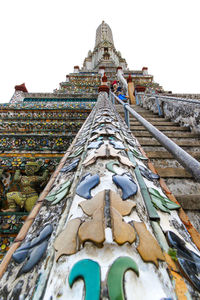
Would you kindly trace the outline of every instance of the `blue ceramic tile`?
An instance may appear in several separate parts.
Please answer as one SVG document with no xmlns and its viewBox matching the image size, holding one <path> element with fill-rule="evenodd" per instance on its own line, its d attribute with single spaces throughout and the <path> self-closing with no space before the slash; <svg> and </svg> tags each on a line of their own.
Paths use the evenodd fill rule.
<svg viewBox="0 0 200 300">
<path fill-rule="evenodd" d="M 51 234 L 53 230 L 53 228 L 52 224 L 49 224 L 45 226 L 39 234 L 38 237 L 34 238 L 31 242 L 30 246 L 33 247 L 45 240 L 48 239 Z"/>
<path fill-rule="evenodd" d="M 38 237 L 33 238 L 32 241 L 30 241 L 26 243 L 15 251 L 15 253 L 20 250 L 29 249 L 37 245 L 46 239 L 48 239 L 51 234 L 53 230 L 53 226 L 50 224 L 49 224 L 45 226 L 37 236 Z"/>
<path fill-rule="evenodd" d="M 18 278 L 21 274 L 29 272 L 36 264 L 37 264 L 44 254 L 47 248 L 48 244 L 48 240 L 53 230 L 53 226 L 51 224 L 47 224 L 43 229 L 36 238 L 35 238 L 30 242 L 25 243 L 25 244 L 16 250 L 12 257 L 13 257 L 14 261 L 18 263 L 23 263 L 21 262 L 25 261 L 17 276 Z M 27 258 L 26 262 L 25 260 Z"/>
<path fill-rule="evenodd" d="M 82 146 L 84 144 L 86 144 L 84 143 L 88 140 L 85 138 L 83 139 L 80 140 L 82 141 L 78 141 L 75 145 L 76 146 Z"/>
<path fill-rule="evenodd" d="M 168 230 L 167 234 L 167 238 L 170 245 L 177 250 L 177 259 L 180 266 L 183 272 L 190 280 L 194 286 L 199 292 L 200 290 L 200 279 L 199 281 L 200 275 L 200 256 L 195 253 L 188 248 L 187 247 L 184 241 L 180 238 L 173 232 Z"/>
<path fill-rule="evenodd" d="M 91 199 L 92 198 L 91 193 L 91 189 L 98 185 L 100 182 L 100 178 L 98 174 L 92 175 L 90 174 L 92 173 L 87 173 L 87 174 L 83 176 L 77 187 L 76 192 L 78 195 L 87 199 Z"/>
<path fill-rule="evenodd" d="M 48 245 L 48 241 L 43 241 L 42 243 L 32 249 L 32 251 L 29 251 L 28 258 L 24 265 L 22 267 L 19 271 L 18 275 L 16 276 L 18 277 L 24 273 L 26 273 L 30 271 L 39 261 L 42 257 L 46 251 Z"/>
<path fill-rule="evenodd" d="M 128 142 L 128 144 L 134 147 L 137 145 L 135 141 L 132 139 L 125 137 L 127 142 Z"/>
<path fill-rule="evenodd" d="M 113 175 L 112 180 L 113 178 L 113 181 L 118 187 L 122 189 L 122 199 L 125 200 L 132 196 L 136 194 L 138 189 L 137 185 L 134 181 L 131 175 L 132 174 L 126 173 L 122 174 L 124 175 Z"/>
<path fill-rule="evenodd" d="M 148 169 L 145 167 L 141 165 L 139 165 L 139 169 L 142 175 L 142 176 L 151 181 L 154 180 L 156 180 L 160 178 L 160 177 L 159 175 L 152 172 Z"/>
<path fill-rule="evenodd" d="M 78 164 L 80 159 L 79 158 L 75 160 L 73 162 L 67 166 L 63 167 L 60 171 L 61 172 L 67 173 L 71 171 L 76 168 Z"/>
<path fill-rule="evenodd" d="M 115 149 L 119 149 L 124 150 L 125 148 L 122 142 L 118 141 L 111 140 L 109 141 L 111 145 L 113 145 Z"/>
<path fill-rule="evenodd" d="M 19 251 L 15 251 L 12 257 L 16 263 L 20 264 L 21 263 L 25 260 L 28 254 L 29 250 L 29 248 L 25 249 L 23 251 L 23 249 Z"/>
<path fill-rule="evenodd" d="M 100 141 L 91 142 L 88 146 L 87 148 L 90 149 L 98 149 L 104 142 L 100 140 Z"/>
</svg>

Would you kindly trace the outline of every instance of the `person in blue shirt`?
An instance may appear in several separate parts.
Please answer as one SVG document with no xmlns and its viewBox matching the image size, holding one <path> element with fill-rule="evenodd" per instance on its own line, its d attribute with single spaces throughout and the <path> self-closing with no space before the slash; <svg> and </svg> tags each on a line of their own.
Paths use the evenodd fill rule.
<svg viewBox="0 0 200 300">
<path fill-rule="evenodd" d="M 122 94 L 122 90 L 121 87 L 118 87 L 117 89 L 117 93 L 120 100 L 122 100 L 126 102 L 128 99 L 128 97 L 127 96 Z"/>
</svg>

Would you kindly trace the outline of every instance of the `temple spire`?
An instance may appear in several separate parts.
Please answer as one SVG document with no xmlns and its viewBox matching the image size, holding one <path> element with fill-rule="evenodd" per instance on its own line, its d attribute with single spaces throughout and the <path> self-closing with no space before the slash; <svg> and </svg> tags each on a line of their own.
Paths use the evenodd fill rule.
<svg viewBox="0 0 200 300">
<path fill-rule="evenodd" d="M 95 47 L 96 47 L 101 43 L 105 41 L 109 42 L 110 43 L 114 46 L 113 36 L 112 33 L 111 29 L 109 25 L 103 21 L 102 22 L 99 26 L 96 31 L 96 36 Z"/>
</svg>

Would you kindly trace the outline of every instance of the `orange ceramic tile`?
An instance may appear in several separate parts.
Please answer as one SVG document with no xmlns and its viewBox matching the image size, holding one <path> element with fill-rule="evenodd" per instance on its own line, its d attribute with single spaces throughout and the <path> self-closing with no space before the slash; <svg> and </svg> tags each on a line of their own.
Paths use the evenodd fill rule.
<svg viewBox="0 0 200 300">
<path fill-rule="evenodd" d="M 198 231 L 194 228 L 190 221 L 188 217 L 182 208 L 180 209 L 179 210 L 179 216 L 182 222 L 183 222 L 192 238 L 193 241 L 199 250 L 200 250 L 200 235 Z"/>
<path fill-rule="evenodd" d="M 104 206 L 105 190 L 103 190 L 96 195 L 90 200 L 82 201 L 84 202 L 79 203 L 79 205 L 82 209 L 88 216 L 92 216 L 96 209 L 102 208 L 102 210 Z"/>
<path fill-rule="evenodd" d="M 134 165 L 132 163 L 127 157 L 123 156 L 120 154 L 120 150 L 116 150 L 110 145 L 108 145 L 108 149 L 111 157 L 117 157 L 120 161 L 123 164 L 128 166 L 129 167 L 134 167 Z"/>
<path fill-rule="evenodd" d="M 103 224 L 104 215 L 104 211 L 101 207 L 100 209 L 98 209 L 94 212 L 92 220 L 86 221 L 82 224 L 81 225 L 78 232 L 78 235 L 81 243 L 83 243 L 87 241 L 91 241 L 92 242 L 96 245 L 102 247 L 105 240 L 104 223 Z"/>
<path fill-rule="evenodd" d="M 62 231 L 56 239 L 54 243 L 54 247 L 56 251 L 56 253 L 55 257 L 56 261 L 63 255 L 70 255 L 76 253 L 77 249 L 77 235 L 79 227 L 81 223 L 81 220 L 77 218 L 76 219 L 70 220 L 67 224 L 66 228 Z"/>
<path fill-rule="evenodd" d="M 172 259 L 167 253 L 164 253 L 165 259 L 167 263 L 169 272 L 171 276 L 172 277 L 174 282 L 175 290 L 177 297 L 178 300 L 188 300 L 188 299 L 187 295 L 188 291 L 186 284 L 184 281 L 184 280 L 180 274 L 180 272 L 176 264 Z"/>
<path fill-rule="evenodd" d="M 168 198 L 175 203 L 180 205 L 178 201 L 176 199 L 172 193 L 171 194 L 167 194 Z"/>
<path fill-rule="evenodd" d="M 157 241 L 151 234 L 147 229 L 145 224 L 142 222 L 138 222 L 134 221 L 134 226 L 139 236 L 139 245 L 137 248 L 138 251 L 140 255 L 145 262 L 153 262 L 158 268 L 158 259 L 163 261 L 166 259 L 165 258 L 159 245 Z"/>
<path fill-rule="evenodd" d="M 123 201 L 119 195 L 114 192 L 115 191 L 110 190 L 110 203 L 111 207 L 115 208 L 121 215 L 121 216 L 125 216 L 130 214 L 132 210 L 136 205 L 134 202 L 127 201 Z"/>
<path fill-rule="evenodd" d="M 172 271 L 171 270 L 171 274 L 173 275 L 173 278 L 175 282 L 175 290 L 178 300 L 188 300 L 187 294 L 188 292 L 188 290 L 183 278 L 182 277 L 181 275 L 176 272 Z"/>
<path fill-rule="evenodd" d="M 134 229 L 131 225 L 124 222 L 121 215 L 119 213 L 115 208 L 111 207 L 110 209 L 111 217 L 112 229 L 113 235 L 113 239 L 117 244 L 121 245 L 127 242 L 128 242 L 131 244 L 135 241 L 136 237 L 135 231 Z"/>
<path fill-rule="evenodd" d="M 148 162 L 148 166 L 151 171 L 156 174 L 158 174 L 158 173 L 155 168 L 151 162 Z"/>
<path fill-rule="evenodd" d="M 165 182 L 161 177 L 159 181 L 162 188 L 168 196 L 168 194 L 171 194 L 171 192 L 167 186 Z"/>
<path fill-rule="evenodd" d="M 143 156 L 146 156 L 144 157 L 148 158 L 145 152 L 141 146 L 138 147 Z"/>
</svg>

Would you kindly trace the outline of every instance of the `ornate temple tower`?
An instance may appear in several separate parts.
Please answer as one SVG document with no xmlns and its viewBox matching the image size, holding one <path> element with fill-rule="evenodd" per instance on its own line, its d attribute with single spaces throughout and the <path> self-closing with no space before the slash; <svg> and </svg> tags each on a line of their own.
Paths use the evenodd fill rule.
<svg viewBox="0 0 200 300">
<path fill-rule="evenodd" d="M 93 51 L 90 50 L 87 57 L 85 58 L 82 69 L 78 72 L 88 74 L 94 73 L 92 74 L 99 73 L 102 77 L 105 72 L 109 82 L 111 82 L 114 80 L 119 79 L 117 75 L 123 74 L 124 78 L 128 79 L 129 75 L 131 74 L 133 80 L 134 86 L 141 85 L 147 87 L 151 87 L 161 89 L 163 88 L 153 81 L 153 76 L 148 73 L 148 68 L 143 66 L 142 70 L 129 70 L 126 60 L 122 56 L 120 52 L 116 50 L 114 44 L 112 31 L 109 25 L 103 21 L 98 27 L 96 31 L 95 46 Z"/>
<path fill-rule="evenodd" d="M 153 77 L 149 75 L 146 68 L 140 71 L 128 71 L 126 62 L 115 49 L 111 28 L 104 22 L 97 28 L 94 52 L 89 52 L 82 69 L 75 65 L 74 72 L 67 75 L 66 79 L 54 93 L 42 94 L 28 93 L 24 86 L 18 86 L 10 104 L 1 106 L 0 112 L 6 129 L 9 133 L 3 141 L 1 157 L 5 165 L 0 174 L 6 173 L 10 180 L 22 184 L 21 190 L 7 190 L 8 210 L 0 214 L 4 222 L 4 233 L 14 228 L 13 242 L 0 266 L 1 285 L 0 290 L 0 300 L 24 299 L 29 300 L 148 300 L 184 300 L 199 299 L 200 284 L 199 280 L 200 268 L 200 236 L 189 221 L 180 205 L 147 157 L 136 136 L 141 126 L 132 131 L 120 116 L 121 111 L 115 102 L 119 100 L 116 95 L 110 92 L 107 79 L 117 78 L 117 72 L 124 80 L 130 72 L 134 82 L 142 83 L 143 92 L 147 86 L 153 86 Z M 34 182 L 43 183 L 48 178 L 48 167 L 57 166 L 49 170 L 52 174 L 46 186 L 37 191 Z M 11 120 L 23 130 L 23 136 L 18 136 L 10 125 Z M 23 157 L 23 165 L 13 160 L 13 146 L 16 155 Z M 26 208 L 27 200 L 33 205 L 26 213 L 21 209 Z M 23 226 L 17 226 L 16 216 L 24 222 Z M 125 98 L 124 107 L 129 106 Z M 76 129 L 77 120 L 81 121 Z M 140 99 L 145 96 L 138 93 Z M 28 134 L 32 137 L 28 143 Z M 34 155 L 35 161 L 29 160 Z M 5 235 L 3 245 L 7 246 L 5 240 Z M 126 112 L 125 119 L 129 120 Z"/>
<path fill-rule="evenodd" d="M 106 67 L 106 71 L 111 71 L 115 71 L 117 67 L 121 66 L 123 70 L 127 70 L 127 64 L 125 59 L 121 57 L 121 54 L 115 49 L 112 32 L 111 29 L 108 24 L 107 24 L 103 21 L 99 26 L 96 31 L 95 47 L 94 48 L 93 52 L 89 51 L 88 56 L 85 60 L 83 65 L 83 69 L 84 71 L 89 70 L 99 70 L 102 66 Z"/>
</svg>

